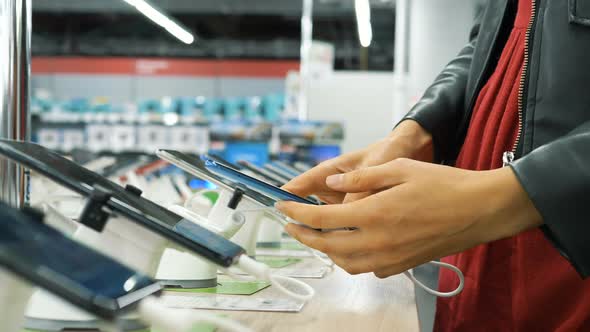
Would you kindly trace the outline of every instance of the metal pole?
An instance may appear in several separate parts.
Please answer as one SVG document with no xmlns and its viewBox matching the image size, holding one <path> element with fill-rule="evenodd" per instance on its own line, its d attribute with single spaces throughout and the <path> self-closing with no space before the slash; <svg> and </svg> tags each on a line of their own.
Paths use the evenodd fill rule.
<svg viewBox="0 0 590 332">
<path fill-rule="evenodd" d="M 395 52 L 394 59 L 395 63 L 394 74 L 394 85 L 393 102 L 394 108 L 392 114 L 392 122 L 396 123 L 402 119 L 404 115 L 408 110 L 409 106 L 409 81 L 408 77 L 409 67 L 409 30 L 410 8 L 410 0 L 396 0 L 396 12 L 395 43 L 394 48 Z"/>
<path fill-rule="evenodd" d="M 310 53 L 312 42 L 313 22 L 312 24 L 313 6 L 313 0 L 303 0 L 302 16 L 301 21 L 301 26 L 300 71 L 300 88 L 298 102 L 298 118 L 302 121 L 307 120 L 308 116 L 308 92 L 310 80 Z"/>
<path fill-rule="evenodd" d="M 31 0 L 0 0 L 0 138 L 6 139 L 26 141 L 30 140 L 30 117 L 29 110 L 30 90 L 30 52 L 31 30 Z M 28 201 L 27 183 L 28 178 L 23 169 L 15 164 L 4 159 L 0 159 L 0 200 L 6 202 L 15 207 L 20 207 Z"/>
</svg>

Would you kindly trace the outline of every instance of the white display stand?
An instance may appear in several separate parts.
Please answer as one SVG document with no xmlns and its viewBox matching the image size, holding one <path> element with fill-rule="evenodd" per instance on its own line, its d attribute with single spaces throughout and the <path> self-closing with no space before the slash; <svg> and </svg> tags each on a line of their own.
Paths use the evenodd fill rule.
<svg viewBox="0 0 590 332">
<path fill-rule="evenodd" d="M 114 258 L 124 264 L 149 276 L 154 277 L 159 263 L 165 249 L 169 244 L 168 240 L 132 222 L 119 218 L 111 218 L 101 234 L 83 225 L 79 226 L 74 235 L 76 240 L 106 255 Z M 25 327 L 36 330 L 47 331 L 60 331 L 68 329 L 98 329 L 102 326 L 102 322 L 92 315 L 43 290 L 37 290 L 33 295 L 27 309 Z M 120 321 L 121 329 L 126 330 L 140 329 L 144 326 L 131 316 Z"/>
<path fill-rule="evenodd" d="M 265 217 L 265 211 L 256 211 L 261 209 L 259 205 L 246 199 L 239 200 L 236 207 L 232 208 L 230 202 L 234 196 L 234 192 L 226 189 L 221 189 L 219 197 L 209 213 L 207 217 L 212 223 L 222 228 L 227 228 L 227 223 L 231 221 L 231 217 L 234 213 L 242 211 L 255 211 L 255 212 L 242 213 L 245 218 L 245 225 L 230 239 L 244 248 L 248 256 L 255 257 L 256 246 L 259 230 L 261 223 Z"/>
<path fill-rule="evenodd" d="M 214 206 L 209 210 L 206 218 L 198 214 L 204 212 L 200 208 L 193 210 L 190 203 L 184 207 L 175 205 L 168 208 L 175 213 L 188 219 L 213 232 L 233 241 L 243 247 L 249 256 L 255 256 L 257 240 L 271 242 L 279 242 L 283 227 L 264 212 L 258 204 L 245 199 L 241 196 L 237 197 L 234 191 L 222 190 Z M 214 287 L 217 283 L 217 267 L 198 257 L 169 248 L 165 252 L 159 267 L 156 278 L 164 285 L 171 287 L 188 288 L 195 288 Z M 209 272 L 210 278 L 206 277 Z"/>
<path fill-rule="evenodd" d="M 169 248 L 164 251 L 156 277 L 162 284 L 168 287 L 172 287 L 189 289 L 202 288 L 208 288 L 217 286 L 217 266 L 204 259 L 187 252 L 183 252 L 173 248 Z M 227 239 L 231 238 L 244 224 L 245 220 L 240 218 L 231 218 L 224 229 L 211 224 L 208 219 L 202 217 L 182 206 L 175 205 L 168 208 L 173 212 Z"/>
<path fill-rule="evenodd" d="M 80 225 L 75 232 L 73 237 L 79 241 L 106 255 L 114 258 L 122 263 L 151 277 L 156 277 L 175 280 L 181 287 L 190 288 L 213 287 L 217 285 L 217 268 L 215 264 L 197 257 L 159 235 L 135 223 L 120 217 L 112 217 L 107 222 L 102 232 L 98 232 L 84 225 Z M 25 326 L 32 329 L 44 331 L 60 331 L 69 329 L 96 330 L 104 326 L 104 322 L 43 290 L 37 290 L 33 295 L 27 310 Z M 233 211 L 227 215 L 228 220 L 220 227 L 210 224 L 206 219 L 188 211 L 179 211 L 172 209 L 181 216 L 222 236 L 229 238 L 243 226 L 245 221 L 233 215 Z M 117 326 L 122 330 L 136 330 L 145 327 L 135 317 L 127 316 L 117 321 Z M 47 223 L 58 225 L 64 223 L 64 217 L 54 210 L 48 217 Z M 168 256 L 164 257 L 166 251 Z"/>
<path fill-rule="evenodd" d="M 272 247 L 279 246 L 282 239 L 282 234 L 285 227 L 268 216 L 264 216 L 260 224 L 258 236 L 258 243 L 267 247 Z"/>
<path fill-rule="evenodd" d="M 20 332 L 22 329 L 27 304 L 33 292 L 33 288 L 26 282 L 20 279 L 12 273 L 0 268 L 0 331 L 7 332 Z"/>
</svg>

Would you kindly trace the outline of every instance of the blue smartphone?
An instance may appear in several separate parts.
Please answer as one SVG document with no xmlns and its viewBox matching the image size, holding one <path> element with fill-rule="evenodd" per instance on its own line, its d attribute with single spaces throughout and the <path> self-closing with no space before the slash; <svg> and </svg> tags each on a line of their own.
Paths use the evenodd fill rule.
<svg viewBox="0 0 590 332">
<path fill-rule="evenodd" d="M 90 196 L 97 185 L 105 189 L 113 196 L 104 203 L 112 211 L 158 234 L 171 241 L 188 249 L 193 253 L 201 256 L 220 266 L 228 267 L 234 264 L 237 258 L 244 253 L 244 249 L 232 242 L 174 213 L 139 195 L 132 193 L 115 183 L 73 162 L 54 152 L 34 143 L 5 140 L 0 139 L 0 155 L 12 160 L 47 177 L 60 184 L 84 196 Z"/>
<path fill-rule="evenodd" d="M 102 254 L 71 239 L 52 228 L 42 223 L 42 216 L 26 214 L 0 201 L 0 270 L 7 271 L 32 284 L 43 288 L 69 302 L 103 319 L 112 320 L 135 308 L 138 302 L 147 296 L 160 294 L 162 285 L 143 274 L 133 270 Z"/>
<path fill-rule="evenodd" d="M 212 173 L 236 183 L 241 184 L 252 190 L 259 192 L 278 201 L 292 201 L 305 204 L 317 205 L 315 202 L 291 193 L 258 179 L 249 176 L 239 171 L 216 162 L 206 156 L 201 157 L 205 164 L 205 168 Z"/>
<path fill-rule="evenodd" d="M 271 163 L 273 165 L 281 169 L 289 174 L 290 174 L 291 178 L 297 177 L 298 176 L 302 174 L 302 172 L 301 172 L 290 165 L 284 162 L 276 160 Z"/>
<path fill-rule="evenodd" d="M 229 190 L 234 190 L 238 188 L 245 189 L 245 197 L 247 197 L 263 206 L 272 207 L 276 201 L 293 201 L 305 204 L 316 205 L 320 204 L 291 193 L 265 182 L 251 177 L 231 167 L 224 165 L 213 160 L 206 155 L 200 157 L 186 154 L 178 151 L 161 149 L 156 154 L 161 158 L 196 176 L 216 184 Z M 353 228 L 345 228 L 325 230 L 321 229 L 310 228 L 318 231 L 353 230 Z M 292 222 L 300 224 L 296 221 Z"/>
</svg>

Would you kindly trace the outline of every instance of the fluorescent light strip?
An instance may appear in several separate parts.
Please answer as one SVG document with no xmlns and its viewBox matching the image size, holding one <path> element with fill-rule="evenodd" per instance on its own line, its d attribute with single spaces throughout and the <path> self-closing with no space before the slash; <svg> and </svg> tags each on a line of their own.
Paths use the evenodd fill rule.
<svg viewBox="0 0 590 332">
<path fill-rule="evenodd" d="M 195 37 L 192 34 L 170 18 L 155 8 L 150 4 L 144 0 L 123 0 L 135 8 L 155 23 L 159 25 L 181 41 L 186 44 L 191 44 L 195 41 Z"/>
<path fill-rule="evenodd" d="M 367 47 L 371 45 L 373 34 L 372 35 L 371 17 L 371 12 L 369 0 L 355 0 L 355 6 L 357 22 L 360 43 L 363 47 Z"/>
</svg>

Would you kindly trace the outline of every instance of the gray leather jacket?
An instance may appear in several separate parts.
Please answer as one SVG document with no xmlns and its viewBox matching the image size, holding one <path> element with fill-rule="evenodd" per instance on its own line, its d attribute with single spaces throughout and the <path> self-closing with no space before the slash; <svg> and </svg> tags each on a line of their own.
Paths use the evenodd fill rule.
<svg viewBox="0 0 590 332">
<path fill-rule="evenodd" d="M 590 276 L 590 0 L 533 0 L 534 15 L 529 31 L 522 96 L 520 104 L 522 123 L 518 146 L 514 149 L 516 160 L 511 165 L 522 185 L 544 219 L 543 231 L 584 278 Z M 476 97 L 494 69 L 514 20 L 516 0 L 490 0 L 484 12 L 478 19 L 472 31 L 470 41 L 453 61 L 449 63 L 421 99 L 407 115 L 405 119 L 414 119 L 434 136 L 436 161 L 452 164 L 462 146 Z"/>
</svg>

